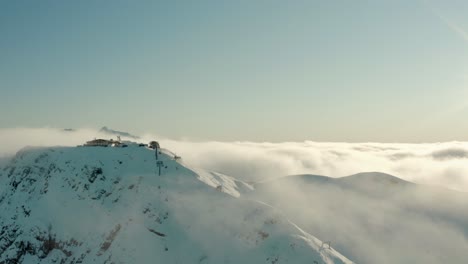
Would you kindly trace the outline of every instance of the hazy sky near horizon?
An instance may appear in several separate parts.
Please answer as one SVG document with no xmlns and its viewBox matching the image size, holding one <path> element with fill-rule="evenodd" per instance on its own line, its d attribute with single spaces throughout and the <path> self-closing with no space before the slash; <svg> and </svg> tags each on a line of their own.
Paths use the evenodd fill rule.
<svg viewBox="0 0 468 264">
<path fill-rule="evenodd" d="M 194 141 L 166 138 L 160 135 L 150 134 L 144 134 L 139 139 L 122 137 L 122 139 L 140 142 L 148 142 L 157 139 L 163 148 L 182 157 L 182 163 L 192 168 L 223 173 L 244 181 L 262 181 L 288 175 L 307 174 L 323 175 L 333 177 L 340 177 L 362 172 L 380 172 L 387 173 L 408 181 L 468 192 L 468 142 L 449 142 L 420 144 L 398 143 L 363 143 L 317 142 L 312 141 L 271 143 L 267 142 L 248 142 Z M 72 131 L 66 131 L 62 129 L 44 128 L 24 128 L 4 129 L 0 128 L 0 168 L 8 163 L 13 156 L 23 149 L 39 147 L 64 146 L 74 146 L 81 145 L 93 138 L 116 138 L 116 136 L 99 130 L 87 129 L 80 129 Z"/>
<path fill-rule="evenodd" d="M 298 141 L 302 140 L 329 141 L 426 142 L 468 139 L 468 17 L 468 1 L 415 1 L 411 0 L 377 1 L 205 1 L 0 1 L 0 128 L 29 127 L 99 127 L 103 125 L 139 134 L 150 132 L 174 138 L 185 137 L 206 140 Z"/>
</svg>

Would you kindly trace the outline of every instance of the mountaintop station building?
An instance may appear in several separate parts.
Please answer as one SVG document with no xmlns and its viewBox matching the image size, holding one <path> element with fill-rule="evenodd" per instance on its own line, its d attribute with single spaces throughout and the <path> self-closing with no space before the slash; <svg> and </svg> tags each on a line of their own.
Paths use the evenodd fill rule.
<svg viewBox="0 0 468 264">
<path fill-rule="evenodd" d="M 118 141 L 114 141 L 113 139 L 108 140 L 104 139 L 95 139 L 90 141 L 89 141 L 84 144 L 84 146 L 99 146 L 103 147 L 114 146 L 120 146 L 121 144 L 122 143 Z"/>
</svg>

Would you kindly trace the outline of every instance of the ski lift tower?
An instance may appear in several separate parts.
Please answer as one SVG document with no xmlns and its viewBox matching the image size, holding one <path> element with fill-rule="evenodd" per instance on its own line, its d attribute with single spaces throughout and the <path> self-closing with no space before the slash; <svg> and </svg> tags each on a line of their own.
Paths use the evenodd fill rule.
<svg viewBox="0 0 468 264">
<path fill-rule="evenodd" d="M 163 165 L 163 161 L 157 161 L 157 164 L 156 162 L 158 169 L 159 167 L 159 177 L 161 174 L 161 167 L 165 166 Z"/>
</svg>

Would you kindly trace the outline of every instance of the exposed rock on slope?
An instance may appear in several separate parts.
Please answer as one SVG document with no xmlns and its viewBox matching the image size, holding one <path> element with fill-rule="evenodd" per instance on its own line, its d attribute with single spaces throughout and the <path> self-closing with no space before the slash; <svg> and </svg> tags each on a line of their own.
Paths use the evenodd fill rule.
<svg viewBox="0 0 468 264">
<path fill-rule="evenodd" d="M 176 161 L 165 151 L 159 156 L 164 165 L 159 177 L 153 150 L 130 143 L 127 148 L 83 147 L 67 147 L 24 149 L 0 172 L 0 263 L 214 263 L 277 263 L 352 263 L 332 248 L 324 248 L 319 240 L 300 229 L 269 205 L 243 198 L 241 192 L 251 186 L 221 174 L 193 171 Z"/>
</svg>

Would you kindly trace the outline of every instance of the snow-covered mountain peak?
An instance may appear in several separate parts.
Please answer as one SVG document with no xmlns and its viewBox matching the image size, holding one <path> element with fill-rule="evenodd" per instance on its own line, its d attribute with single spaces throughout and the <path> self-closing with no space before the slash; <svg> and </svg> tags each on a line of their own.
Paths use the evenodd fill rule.
<svg viewBox="0 0 468 264">
<path fill-rule="evenodd" d="M 293 224 L 279 212 L 270 206 L 243 197 L 242 193 L 251 189 L 250 185 L 222 174 L 190 169 L 169 151 L 164 149 L 156 154 L 155 150 L 135 143 L 127 142 L 119 147 L 69 147 L 27 148 L 20 151 L 16 156 L 0 173 L 0 263 L 272 263 L 352 263 L 342 255 Z"/>
<path fill-rule="evenodd" d="M 402 179 L 389 174 L 384 173 L 380 172 L 361 172 L 363 173 L 359 173 L 344 177 L 338 178 L 340 181 L 351 182 L 355 184 L 360 183 L 365 183 L 386 184 L 407 184 L 411 183 Z"/>
</svg>

